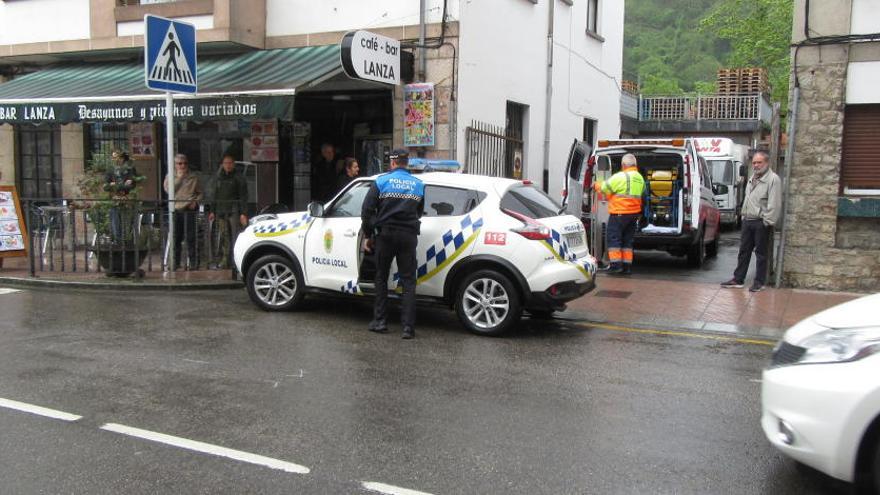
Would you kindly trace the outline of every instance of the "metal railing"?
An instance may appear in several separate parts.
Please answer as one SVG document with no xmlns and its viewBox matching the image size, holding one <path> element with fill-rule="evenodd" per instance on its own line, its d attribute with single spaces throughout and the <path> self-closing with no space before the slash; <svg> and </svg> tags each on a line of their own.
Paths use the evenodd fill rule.
<svg viewBox="0 0 880 495">
<path fill-rule="evenodd" d="M 743 120 L 759 120 L 768 123 L 771 116 L 770 105 L 765 96 L 760 94 L 713 94 L 711 95 L 688 95 L 639 97 L 638 106 L 638 120 L 643 121 Z"/>
<path fill-rule="evenodd" d="M 200 270 L 226 264 L 234 272 L 229 254 L 239 229 L 234 225 L 239 221 L 237 213 L 229 221 L 231 228 L 219 228 L 226 223 L 217 220 L 209 221 L 209 213 L 193 209 L 176 210 L 174 216 L 175 232 L 169 237 L 169 215 L 166 201 L 67 199 L 45 199 L 23 198 L 21 202 L 28 235 L 28 266 L 31 276 L 44 272 L 103 272 L 112 276 L 143 276 L 146 272 L 174 270 Z M 221 253 L 221 230 L 230 230 L 229 252 Z M 175 242 L 175 260 L 169 260 L 170 242 Z M 222 202 L 214 202 L 215 207 Z"/>
<path fill-rule="evenodd" d="M 519 157 L 520 163 L 516 163 L 516 150 L 522 150 L 523 140 L 506 135 L 504 127 L 474 121 L 466 129 L 466 149 L 464 169 L 467 173 L 501 177 L 517 177 L 517 172 L 521 174 L 522 156 Z M 521 167 L 518 171 L 517 166 Z"/>
</svg>

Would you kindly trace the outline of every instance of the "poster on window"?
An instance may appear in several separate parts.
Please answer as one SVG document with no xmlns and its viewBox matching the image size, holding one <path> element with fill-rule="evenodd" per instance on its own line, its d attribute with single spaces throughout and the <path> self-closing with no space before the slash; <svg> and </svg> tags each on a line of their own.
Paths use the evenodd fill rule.
<svg viewBox="0 0 880 495">
<path fill-rule="evenodd" d="M 128 123 L 129 139 L 129 145 L 130 155 L 132 159 L 151 159 L 156 157 L 154 127 L 152 123 Z"/>
<path fill-rule="evenodd" d="M 408 147 L 413 146 L 433 146 L 435 141 L 434 122 L 434 85 L 429 82 L 404 85 L 404 130 L 403 145 Z"/>
<path fill-rule="evenodd" d="M 26 247 L 26 240 L 23 222 L 20 214 L 21 210 L 17 193 L 14 187 L 10 186 L 0 186 L 0 258 L 15 256 L 26 256 L 25 245 Z"/>
<path fill-rule="evenodd" d="M 255 162 L 278 162 L 278 132 L 277 121 L 273 120 L 267 120 L 265 121 L 251 121 L 250 154 L 250 161 Z"/>
</svg>

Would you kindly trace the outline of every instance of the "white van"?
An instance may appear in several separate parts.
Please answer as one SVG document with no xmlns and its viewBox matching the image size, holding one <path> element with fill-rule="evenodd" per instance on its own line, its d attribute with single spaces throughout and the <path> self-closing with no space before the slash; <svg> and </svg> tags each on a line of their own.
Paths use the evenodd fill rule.
<svg viewBox="0 0 880 495">
<path fill-rule="evenodd" d="M 633 139 L 600 140 L 594 152 L 585 160 L 581 159 L 590 149 L 582 143 L 575 143 L 570 154 L 563 193 L 563 204 L 566 212 L 581 218 L 589 233 L 590 250 L 598 260 L 605 258 L 605 230 L 608 219 L 608 202 L 606 196 L 591 189 L 594 182 L 605 180 L 621 169 L 621 161 L 624 154 L 631 153 L 637 157 L 639 171 L 646 181 L 643 215 L 635 237 L 634 248 L 661 250 L 676 256 L 686 256 L 690 266 L 701 267 L 707 255 L 711 257 L 717 254 L 720 238 L 720 215 L 714 199 L 716 192 L 706 162 L 696 151 L 692 138 L 631 140 Z"/>
<path fill-rule="evenodd" d="M 720 137 L 694 138 L 697 151 L 707 162 L 716 191 L 715 200 L 718 205 L 722 224 L 734 225 L 739 226 L 741 222 L 741 207 L 744 196 L 749 157 L 749 148 L 744 145 L 736 144 L 732 139 Z"/>
</svg>

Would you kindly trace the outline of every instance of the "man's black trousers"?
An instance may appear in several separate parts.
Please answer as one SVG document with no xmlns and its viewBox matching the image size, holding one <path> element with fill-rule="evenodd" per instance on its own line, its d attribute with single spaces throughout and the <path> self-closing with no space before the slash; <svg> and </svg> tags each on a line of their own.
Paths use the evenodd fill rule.
<svg viewBox="0 0 880 495">
<path fill-rule="evenodd" d="M 401 322 L 404 328 L 414 328 L 416 312 L 415 299 L 416 275 L 416 250 L 418 238 L 415 233 L 395 229 L 383 228 L 374 241 L 377 267 L 375 286 L 374 318 L 373 325 L 381 327 L 387 323 L 387 297 L 389 272 L 392 260 L 396 258 L 400 284 L 403 289 L 403 296 Z"/>
<path fill-rule="evenodd" d="M 750 263 L 752 250 L 754 250 L 756 258 L 756 272 L 754 280 L 756 285 L 765 285 L 767 272 L 767 255 L 769 232 L 769 228 L 765 226 L 762 220 L 758 219 L 754 220 L 750 219 L 745 219 L 742 224 L 740 245 L 738 257 L 738 263 L 734 273 L 734 278 L 738 283 L 743 283 L 746 276 Z"/>
<path fill-rule="evenodd" d="M 181 265 L 183 243 L 186 243 L 187 250 L 188 268 L 195 271 L 198 267 L 198 262 L 196 237 L 197 229 L 196 225 L 197 213 L 195 210 L 176 210 L 174 213 L 175 218 L 174 233 L 173 241 L 175 246 L 175 258 L 173 266 L 176 268 Z"/>
</svg>

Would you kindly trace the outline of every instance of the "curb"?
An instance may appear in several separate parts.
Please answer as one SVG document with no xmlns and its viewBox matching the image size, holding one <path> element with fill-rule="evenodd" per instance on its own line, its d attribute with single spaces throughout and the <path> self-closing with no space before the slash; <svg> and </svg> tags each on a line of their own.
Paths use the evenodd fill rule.
<svg viewBox="0 0 880 495">
<path fill-rule="evenodd" d="M 205 290 L 238 289 L 243 288 L 244 284 L 240 281 L 184 282 L 155 282 L 133 279 L 121 279 L 114 281 L 97 281 L 93 282 L 77 281 L 68 281 L 52 279 L 11 277 L 0 277 L 0 284 L 14 287 L 37 288 L 104 290 L 141 291 L 186 291 Z"/>
</svg>

